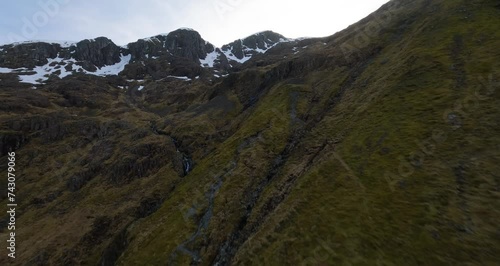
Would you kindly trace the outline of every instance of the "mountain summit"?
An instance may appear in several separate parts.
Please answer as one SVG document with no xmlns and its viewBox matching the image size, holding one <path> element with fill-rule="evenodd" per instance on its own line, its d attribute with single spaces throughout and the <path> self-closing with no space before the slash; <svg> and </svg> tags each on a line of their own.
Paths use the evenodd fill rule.
<svg viewBox="0 0 500 266">
<path fill-rule="evenodd" d="M 265 31 L 246 37 L 246 38 L 237 40 L 229 44 L 222 46 L 222 51 L 231 62 L 243 63 L 252 58 L 256 54 L 260 53 L 264 53 L 271 48 L 280 43 L 290 41 L 283 36 L 277 33 L 270 31 Z"/>
</svg>

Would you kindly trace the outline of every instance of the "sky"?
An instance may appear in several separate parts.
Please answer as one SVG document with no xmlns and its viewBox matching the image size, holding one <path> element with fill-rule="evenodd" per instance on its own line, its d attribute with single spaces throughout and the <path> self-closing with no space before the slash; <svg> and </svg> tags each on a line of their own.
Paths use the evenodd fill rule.
<svg viewBox="0 0 500 266">
<path fill-rule="evenodd" d="M 219 46 L 264 30 L 272 30 L 289 38 L 330 36 L 365 17 L 389 0 L 214 0 L 46 0 L 35 0 L 13 1 L 1 0 L 0 18 L 0 44 L 31 40 L 68 41 L 77 41 L 104 36 L 109 38 L 119 45 L 123 45 L 139 39 L 170 32 L 183 27 L 192 28 L 199 32 L 205 40 Z"/>
</svg>

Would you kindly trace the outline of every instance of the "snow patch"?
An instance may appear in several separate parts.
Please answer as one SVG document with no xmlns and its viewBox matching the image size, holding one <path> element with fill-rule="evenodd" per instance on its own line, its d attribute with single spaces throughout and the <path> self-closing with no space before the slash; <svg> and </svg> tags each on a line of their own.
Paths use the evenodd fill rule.
<svg viewBox="0 0 500 266">
<path fill-rule="evenodd" d="M 32 40 L 28 41 L 18 42 L 11 44 L 15 46 L 18 45 L 28 44 L 37 43 L 58 44 L 62 47 L 60 48 L 68 48 L 72 46 L 76 46 L 77 42 L 71 41 L 66 41 L 48 40 Z"/>
<path fill-rule="evenodd" d="M 124 56 L 122 53 L 121 57 L 120 62 L 117 63 L 113 65 L 105 66 L 99 69 L 95 72 L 92 72 L 86 71 L 87 75 L 88 74 L 99 76 L 117 75 L 125 69 L 126 65 L 128 65 L 131 59 L 131 55 Z"/>
<path fill-rule="evenodd" d="M 138 89 L 138 91 L 142 91 L 144 88 L 145 87 L 141 85 Z"/>
<path fill-rule="evenodd" d="M 223 52 L 228 59 L 231 60 L 235 61 L 242 64 L 251 59 L 253 57 L 250 55 L 244 54 L 244 57 L 241 59 L 237 58 L 230 50 L 228 51 L 223 51 Z"/>
<path fill-rule="evenodd" d="M 160 43 L 163 42 L 159 39 L 157 38 L 160 36 L 167 36 L 163 34 L 159 34 L 161 35 L 157 35 L 141 39 L 139 39 L 147 42 L 156 42 Z"/>
<path fill-rule="evenodd" d="M 207 54 L 205 58 L 199 60 L 202 67 L 208 67 L 213 68 L 216 60 L 217 60 L 220 55 L 216 48 L 213 52 Z"/>
<path fill-rule="evenodd" d="M 289 38 L 280 38 L 279 42 L 284 42 L 284 43 L 288 42 L 292 42 L 296 40 L 295 39 Z"/>
<path fill-rule="evenodd" d="M 189 77 L 185 76 L 167 76 L 167 78 L 173 78 L 182 80 L 187 81 L 191 81 L 191 79 Z"/>
<path fill-rule="evenodd" d="M 121 60 L 116 64 L 102 67 L 94 72 L 87 71 L 80 66 L 76 64 L 76 60 L 72 58 L 68 59 L 61 58 L 59 56 L 48 60 L 47 64 L 40 66 L 35 66 L 32 70 L 24 68 L 14 69 L 4 68 L 0 68 L 0 73 L 18 73 L 20 82 L 34 84 L 43 84 L 43 82 L 47 81 L 50 75 L 56 74 L 61 79 L 73 74 L 73 72 L 82 72 L 91 75 L 100 76 L 117 75 L 124 70 L 125 66 L 131 61 L 131 55 L 121 56 Z M 68 71 L 66 68 L 68 65 L 71 65 Z M 32 72 L 36 72 L 33 75 Z"/>
<path fill-rule="evenodd" d="M 309 39 L 314 39 L 311 37 L 298 37 L 300 38 L 290 39 L 287 40 L 291 41 L 301 41 Z"/>
<path fill-rule="evenodd" d="M 293 41 L 292 39 L 280 38 L 281 39 L 277 42 L 271 45 L 272 41 L 268 40 L 271 43 L 265 42 L 264 45 L 264 49 L 258 47 L 254 49 L 250 48 L 243 44 L 243 39 L 238 40 L 242 43 L 244 57 L 241 59 L 237 58 L 231 51 L 231 49 L 223 52 L 229 60 L 232 60 L 240 63 L 244 63 L 252 58 L 252 53 L 255 52 L 262 54 L 266 53 L 268 51 L 276 46 L 281 43 L 289 42 Z M 257 33 L 253 35 L 258 35 L 262 33 Z"/>
<path fill-rule="evenodd" d="M 59 72 L 58 77 L 62 79 L 63 78 L 72 74 L 72 68 L 70 71 L 66 70 L 66 65 L 71 62 L 75 63 L 74 59 L 64 60 L 66 59 L 58 57 L 47 60 L 49 61 L 43 66 L 37 66 L 32 70 L 25 70 L 23 71 L 35 72 L 35 74 L 29 75 L 19 75 L 20 82 L 34 84 L 41 84 L 47 80 L 49 76 Z"/>
<path fill-rule="evenodd" d="M 16 70 L 12 69 L 0 67 L 0 73 L 4 74 L 7 73 L 11 73 Z"/>
</svg>

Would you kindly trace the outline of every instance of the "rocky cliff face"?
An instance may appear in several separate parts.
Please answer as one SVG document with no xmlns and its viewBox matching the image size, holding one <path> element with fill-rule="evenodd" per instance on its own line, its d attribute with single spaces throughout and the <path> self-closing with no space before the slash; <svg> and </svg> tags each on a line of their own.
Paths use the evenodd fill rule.
<svg viewBox="0 0 500 266">
<path fill-rule="evenodd" d="M 138 61 L 161 56 L 167 56 L 169 53 L 168 49 L 165 48 L 166 36 L 164 35 L 160 35 L 145 39 L 141 39 L 136 42 L 131 43 L 126 46 L 132 55 L 132 61 Z"/>
<path fill-rule="evenodd" d="M 265 31 L 246 37 L 246 38 L 237 40 L 229 44 L 222 46 L 221 50 L 222 50 L 227 57 L 229 57 L 232 62 L 237 63 L 242 63 L 246 61 L 256 54 L 264 53 L 268 50 L 276 45 L 281 42 L 291 41 L 279 34 L 271 31 Z"/>
<path fill-rule="evenodd" d="M 198 32 L 190 29 L 180 29 L 168 34 L 158 35 L 153 37 L 142 39 L 127 45 L 127 49 L 132 55 L 132 62 L 158 60 L 164 60 L 170 62 L 182 60 L 186 63 L 192 63 L 202 67 L 208 67 L 220 71 L 227 72 L 229 69 L 229 65 L 225 56 L 221 51 L 212 44 L 204 40 Z"/>
<path fill-rule="evenodd" d="M 70 53 L 74 51 L 74 58 L 79 61 L 87 62 L 93 64 L 95 67 L 100 68 L 107 65 L 113 65 L 120 62 L 120 56 L 123 51 L 109 39 L 104 37 L 100 37 L 90 40 L 84 40 L 77 43 L 75 49 L 70 49 Z"/>
<path fill-rule="evenodd" d="M 105 37 L 80 41 L 76 43 L 47 43 L 41 42 L 12 44 L 0 47 L 0 66 L 16 73 L 16 69 L 23 68 L 17 72 L 27 72 L 22 80 L 36 84 L 48 79 L 54 73 L 61 78 L 76 73 L 84 73 L 104 76 L 109 75 L 118 75 L 122 72 L 128 74 L 130 79 L 142 77 L 147 75 L 164 78 L 158 71 L 166 68 L 165 63 L 176 70 L 166 74 L 187 76 L 193 78 L 201 74 L 203 68 L 217 76 L 228 74 L 234 67 L 238 67 L 256 55 L 263 54 L 280 43 L 290 41 L 281 35 L 270 31 L 262 32 L 234 42 L 219 48 L 204 40 L 198 32 L 190 29 L 180 29 L 169 33 L 139 40 L 121 48 Z M 28 74 L 33 71 L 37 72 L 35 74 L 38 79 L 30 78 Z M 55 63 L 61 67 L 55 68 Z M 63 68 L 67 71 L 57 71 Z"/>
<path fill-rule="evenodd" d="M 202 39 L 199 33 L 193 30 L 181 29 L 170 33 L 166 37 L 165 46 L 173 55 L 189 59 L 194 61 L 198 61 L 201 59 L 206 57 L 208 53 L 214 52 L 215 47 L 211 44 Z"/>
<path fill-rule="evenodd" d="M 60 45 L 56 45 L 47 43 L 28 43 L 30 44 L 14 45 L 6 45 L 1 47 L 2 51 L 0 54 L 0 66 L 5 67 L 17 69 L 18 68 L 34 68 L 32 67 L 43 65 L 47 63 L 49 58 L 55 58 L 61 50 Z"/>
</svg>

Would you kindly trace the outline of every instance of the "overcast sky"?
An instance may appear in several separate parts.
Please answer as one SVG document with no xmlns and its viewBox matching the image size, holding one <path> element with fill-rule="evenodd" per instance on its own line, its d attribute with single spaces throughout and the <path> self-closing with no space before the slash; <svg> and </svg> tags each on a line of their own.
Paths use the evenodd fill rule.
<svg viewBox="0 0 500 266">
<path fill-rule="evenodd" d="M 198 31 L 205 40 L 219 46 L 263 30 L 272 30 L 290 38 L 305 37 L 319 37 L 331 35 L 362 19 L 389 0 L 219 0 L 51 0 L 32 0 L 14 1 L 0 0 L 0 44 L 29 40 L 62 40 L 75 41 L 102 36 L 112 39 L 116 44 L 123 45 L 138 39 L 172 31 L 182 27 L 192 28 Z"/>
</svg>

